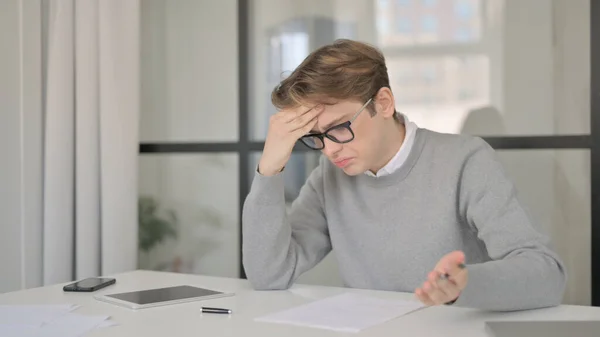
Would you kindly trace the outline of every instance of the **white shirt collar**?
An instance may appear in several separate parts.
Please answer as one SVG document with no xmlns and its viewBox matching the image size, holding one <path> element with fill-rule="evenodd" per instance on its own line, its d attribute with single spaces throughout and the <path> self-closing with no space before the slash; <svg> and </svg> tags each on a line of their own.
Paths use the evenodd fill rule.
<svg viewBox="0 0 600 337">
<path fill-rule="evenodd" d="M 404 114 L 400 114 L 403 120 L 405 127 L 405 135 L 404 140 L 399 150 L 391 160 L 381 169 L 375 174 L 368 170 L 364 173 L 373 177 L 379 177 L 391 174 L 398 169 L 405 163 L 412 148 L 414 142 L 416 131 L 418 127 L 415 123 L 410 121 Z"/>
</svg>

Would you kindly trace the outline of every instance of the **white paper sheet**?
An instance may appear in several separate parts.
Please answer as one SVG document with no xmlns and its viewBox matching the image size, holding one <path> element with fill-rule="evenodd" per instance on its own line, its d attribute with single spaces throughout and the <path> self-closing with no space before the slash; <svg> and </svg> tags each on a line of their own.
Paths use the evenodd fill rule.
<svg viewBox="0 0 600 337">
<path fill-rule="evenodd" d="M 40 326 L 43 324 L 48 323 L 78 308 L 79 306 L 71 304 L 64 305 L 0 305 L 0 325 L 17 325 Z"/>
<path fill-rule="evenodd" d="M 116 322 L 111 320 L 107 320 L 103 322 L 97 327 L 100 328 L 106 328 L 120 325 Z"/>
<path fill-rule="evenodd" d="M 70 312 L 80 307 L 75 305 L 54 306 L 48 305 L 33 305 L 31 306 L 0 306 L 0 336 L 7 337 L 82 337 L 96 328 L 103 328 L 117 325 L 117 323 L 109 320 L 110 316 L 89 316 Z"/>
<path fill-rule="evenodd" d="M 39 329 L 41 333 L 34 336 L 36 337 L 81 337 L 98 327 L 105 321 L 110 318 L 107 316 L 86 316 L 78 314 L 69 314 L 64 316 L 63 316 L 49 324 L 41 327 Z"/>
<path fill-rule="evenodd" d="M 346 332 L 357 333 L 366 328 L 377 325 L 424 307 L 420 302 L 385 300 L 359 294 L 348 293 L 316 301 L 283 311 L 256 318 L 255 321 L 286 324 Z"/>
</svg>

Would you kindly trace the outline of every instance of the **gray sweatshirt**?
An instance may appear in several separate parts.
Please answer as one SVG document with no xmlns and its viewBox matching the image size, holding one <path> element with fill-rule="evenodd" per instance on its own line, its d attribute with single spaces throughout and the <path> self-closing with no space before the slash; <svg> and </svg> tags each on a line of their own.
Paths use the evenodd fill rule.
<svg viewBox="0 0 600 337">
<path fill-rule="evenodd" d="M 311 174 L 287 213 L 282 173 L 268 177 L 256 173 L 243 209 L 243 262 L 248 279 L 255 288 L 261 290 L 287 289 L 298 277 L 321 261 L 331 250 L 335 254 L 343 281 L 347 287 L 404 292 L 414 292 L 427 278 L 428 274 L 445 254 L 458 249 L 465 253 L 468 272 L 468 284 L 454 305 L 490 310 L 522 310 L 561 304 L 566 282 L 566 274 L 562 262 L 550 248 L 548 237 L 536 229 L 530 215 L 520 202 L 513 184 L 507 177 L 492 148 L 480 138 L 463 135 L 440 134 L 426 129 L 418 129 L 412 149 L 405 163 L 392 174 L 377 178 L 367 175 L 349 176 L 322 157 L 319 165 Z"/>
</svg>

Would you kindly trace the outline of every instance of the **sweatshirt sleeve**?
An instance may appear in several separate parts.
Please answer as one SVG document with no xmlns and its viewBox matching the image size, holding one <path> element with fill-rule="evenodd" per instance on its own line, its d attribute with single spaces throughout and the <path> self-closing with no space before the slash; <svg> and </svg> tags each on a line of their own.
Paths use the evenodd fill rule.
<svg viewBox="0 0 600 337">
<path fill-rule="evenodd" d="M 480 138 L 476 138 L 476 144 L 464 164 L 459 185 L 459 204 L 461 214 L 468 224 L 476 230 L 479 238 L 483 241 L 492 260 L 484 263 L 467 265 L 469 273 L 467 285 L 454 305 L 465 306 L 487 310 L 504 311 L 532 309 L 553 306 L 561 304 L 566 284 L 566 273 L 563 265 L 559 258 L 549 247 L 549 238 L 534 228 L 532 220 L 518 199 L 514 185 L 507 177 L 492 148 Z"/>
<path fill-rule="evenodd" d="M 250 192 L 244 203 L 242 219 L 243 233 L 243 263 L 247 277 L 256 290 L 288 289 L 299 276 L 319 263 L 331 250 L 331 246 L 326 219 L 323 208 L 322 163 L 312 173 L 287 212 L 284 194 L 284 182 L 282 173 L 267 178 L 256 171 Z"/>
</svg>

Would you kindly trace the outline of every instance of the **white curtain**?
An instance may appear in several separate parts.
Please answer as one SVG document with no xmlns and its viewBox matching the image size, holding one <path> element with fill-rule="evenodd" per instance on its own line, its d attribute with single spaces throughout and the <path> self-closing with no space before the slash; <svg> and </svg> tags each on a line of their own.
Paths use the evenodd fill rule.
<svg viewBox="0 0 600 337">
<path fill-rule="evenodd" d="M 43 284 L 52 284 L 93 276 L 106 275 L 135 269 L 137 265 L 137 197 L 138 122 L 140 89 L 139 72 L 139 38 L 140 0 L 45 0 L 45 14 L 44 97 L 45 119 L 44 128 L 43 269 Z"/>
</svg>

